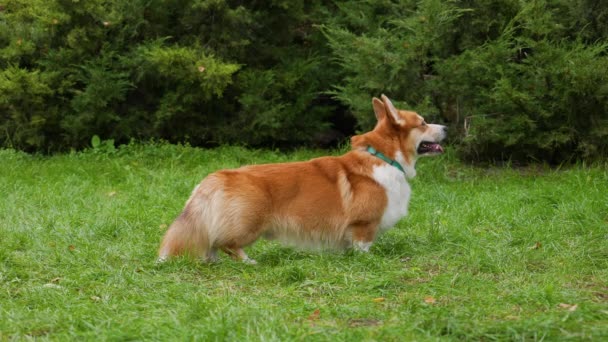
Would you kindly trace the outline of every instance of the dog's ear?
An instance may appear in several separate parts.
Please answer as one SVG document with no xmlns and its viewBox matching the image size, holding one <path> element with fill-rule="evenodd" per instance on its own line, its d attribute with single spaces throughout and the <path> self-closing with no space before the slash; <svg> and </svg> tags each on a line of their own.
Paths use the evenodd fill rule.
<svg viewBox="0 0 608 342">
<path fill-rule="evenodd" d="M 406 124 L 405 119 L 400 116 L 397 109 L 394 106 L 388 97 L 383 94 L 382 93 L 381 98 L 387 113 L 392 120 L 392 121 L 398 125 L 404 126 Z"/>
<path fill-rule="evenodd" d="M 374 97 L 372 101 L 373 108 L 378 122 L 379 121 L 380 121 L 386 117 L 386 111 L 384 103 L 380 100 L 378 98 Z"/>
</svg>

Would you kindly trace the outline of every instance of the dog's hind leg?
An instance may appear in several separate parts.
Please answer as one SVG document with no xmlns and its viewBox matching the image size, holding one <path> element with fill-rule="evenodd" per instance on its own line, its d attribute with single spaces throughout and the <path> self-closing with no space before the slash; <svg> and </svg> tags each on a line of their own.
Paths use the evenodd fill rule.
<svg viewBox="0 0 608 342">
<path fill-rule="evenodd" d="M 257 262 L 253 259 L 249 258 L 249 257 L 242 248 L 238 247 L 234 248 L 231 248 L 223 247 L 222 250 L 233 258 L 233 259 L 242 261 L 242 262 L 250 264 L 257 264 Z"/>
<path fill-rule="evenodd" d="M 375 238 L 378 227 L 378 223 L 369 223 L 360 223 L 354 224 L 350 227 L 352 234 L 352 243 L 354 249 L 363 252 L 368 252 Z"/>
<path fill-rule="evenodd" d="M 214 263 L 219 261 L 219 259 L 217 254 L 217 250 L 216 248 L 212 248 L 207 252 L 206 256 L 203 256 L 199 258 L 201 262 L 206 263 Z"/>
</svg>

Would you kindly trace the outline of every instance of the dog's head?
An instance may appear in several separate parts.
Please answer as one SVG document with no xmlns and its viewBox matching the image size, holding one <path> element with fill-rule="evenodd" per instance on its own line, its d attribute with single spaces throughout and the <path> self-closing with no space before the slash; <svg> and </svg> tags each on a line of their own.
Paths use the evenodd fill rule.
<svg viewBox="0 0 608 342">
<path fill-rule="evenodd" d="M 405 168 L 411 170 L 411 176 L 415 175 L 414 167 L 416 159 L 420 156 L 429 156 L 441 154 L 444 150 L 439 143 L 446 137 L 447 126 L 426 123 L 423 117 L 415 112 L 397 109 L 388 97 L 382 94 L 381 99 L 373 98 L 372 103 L 377 120 L 377 124 L 373 131 L 352 138 L 353 148 L 363 149 L 370 145 L 397 161 Z"/>
<path fill-rule="evenodd" d="M 375 114 L 378 121 L 377 127 L 389 132 L 390 135 L 394 135 L 399 140 L 400 150 L 403 154 L 413 158 L 420 156 L 438 155 L 444 152 L 442 147 L 439 143 L 446 137 L 447 126 L 426 123 L 423 117 L 412 111 L 400 110 L 395 107 L 387 96 L 382 95 L 381 99 L 373 98 L 372 102 Z"/>
</svg>

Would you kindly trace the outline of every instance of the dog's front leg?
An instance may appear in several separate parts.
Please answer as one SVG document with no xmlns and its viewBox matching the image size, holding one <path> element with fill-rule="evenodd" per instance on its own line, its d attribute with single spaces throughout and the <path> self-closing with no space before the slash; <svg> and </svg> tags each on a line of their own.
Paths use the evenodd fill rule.
<svg viewBox="0 0 608 342">
<path fill-rule="evenodd" d="M 355 224 L 351 226 L 352 238 L 352 243 L 355 250 L 367 253 L 369 250 L 375 238 L 376 233 L 378 228 L 378 222 L 368 223 L 361 223 Z"/>
<path fill-rule="evenodd" d="M 370 248 L 372 244 L 372 242 L 357 241 L 353 241 L 353 248 L 357 251 L 368 253 Z"/>
</svg>

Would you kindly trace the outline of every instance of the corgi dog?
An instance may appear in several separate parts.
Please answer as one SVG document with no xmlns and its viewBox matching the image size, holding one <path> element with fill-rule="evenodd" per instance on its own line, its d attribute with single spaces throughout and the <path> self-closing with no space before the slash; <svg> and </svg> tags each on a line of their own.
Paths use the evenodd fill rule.
<svg viewBox="0 0 608 342">
<path fill-rule="evenodd" d="M 446 126 L 426 123 L 423 117 L 414 112 L 396 109 L 388 97 L 382 95 L 381 99 L 373 98 L 372 105 L 378 122 L 372 131 L 351 137 L 351 151 L 339 157 L 322 157 L 307 161 L 246 166 L 237 169 L 217 171 L 209 175 L 194 189 L 183 210 L 167 231 L 160 246 L 158 262 L 162 262 L 173 256 L 185 254 L 210 262 L 217 261 L 217 251 L 222 250 L 235 259 L 252 264 L 256 262 L 248 257 L 243 248 L 253 243 L 262 236 L 301 246 L 309 246 L 337 248 L 351 247 L 367 253 L 378 233 L 390 228 L 407 214 L 411 191 L 407 179 L 416 176 L 415 164 L 418 157 L 443 153 L 440 143 L 446 136 Z"/>
</svg>

